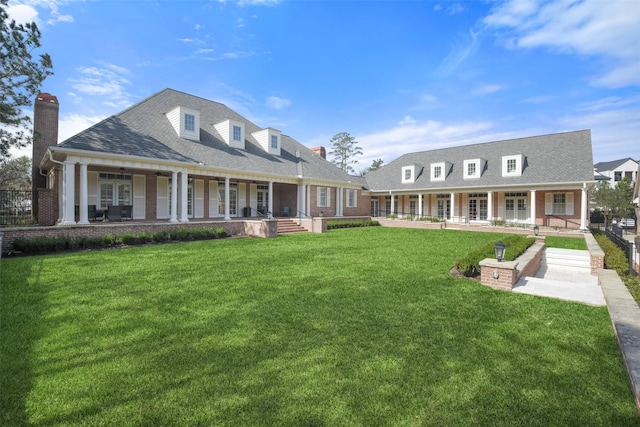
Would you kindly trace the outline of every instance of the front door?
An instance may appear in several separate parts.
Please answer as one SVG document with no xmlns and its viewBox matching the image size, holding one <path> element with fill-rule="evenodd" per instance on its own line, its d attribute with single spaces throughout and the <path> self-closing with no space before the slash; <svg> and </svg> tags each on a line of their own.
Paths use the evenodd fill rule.
<svg viewBox="0 0 640 427">
<path fill-rule="evenodd" d="M 374 217 L 378 217 L 378 214 L 379 204 L 378 200 L 374 198 L 375 199 L 371 199 L 371 216 Z"/>
</svg>

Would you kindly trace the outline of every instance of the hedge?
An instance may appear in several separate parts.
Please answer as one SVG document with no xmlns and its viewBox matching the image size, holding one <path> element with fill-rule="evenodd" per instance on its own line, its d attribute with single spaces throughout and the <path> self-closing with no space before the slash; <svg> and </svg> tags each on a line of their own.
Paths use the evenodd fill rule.
<svg viewBox="0 0 640 427">
<path fill-rule="evenodd" d="M 621 249 L 604 234 L 595 230 L 591 231 L 598 244 L 605 254 L 605 268 L 615 270 L 621 279 L 625 284 L 636 301 L 640 306 L 640 278 L 630 275 L 629 262 L 623 250 Z"/>
<path fill-rule="evenodd" d="M 495 258 L 494 246 L 499 240 L 495 240 L 468 253 L 463 257 L 455 261 L 454 268 L 460 273 L 467 277 L 476 277 L 480 275 L 480 261 L 486 258 Z M 505 255 L 505 260 L 510 261 L 514 260 L 528 249 L 536 240 L 522 235 L 509 235 L 501 240 L 507 248 Z"/>
<path fill-rule="evenodd" d="M 361 220 L 343 221 L 339 221 L 331 220 L 327 222 L 327 230 L 346 228 L 368 227 L 371 226 L 380 226 L 380 223 L 378 221 L 370 220 Z"/>
<path fill-rule="evenodd" d="M 114 235 L 108 234 L 101 237 L 82 237 L 22 238 L 16 239 L 13 244 L 13 250 L 27 254 L 38 254 L 63 251 L 68 250 L 91 249 L 101 249 L 111 247 L 117 247 L 123 245 L 137 245 L 154 242 L 158 243 L 172 241 L 180 241 L 199 240 L 223 238 L 227 236 L 226 232 L 222 226 L 213 230 L 208 228 L 180 229 L 169 232 L 162 231 L 150 234 L 144 231 L 136 234 L 132 233 L 126 233 L 119 235 Z"/>
</svg>

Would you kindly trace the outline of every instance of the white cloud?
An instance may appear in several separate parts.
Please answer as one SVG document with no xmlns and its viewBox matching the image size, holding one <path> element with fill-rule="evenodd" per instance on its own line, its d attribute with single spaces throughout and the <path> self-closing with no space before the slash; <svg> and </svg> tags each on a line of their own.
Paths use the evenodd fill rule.
<svg viewBox="0 0 640 427">
<path fill-rule="evenodd" d="M 270 6 L 279 4 L 282 0 L 239 0 L 238 3 L 239 6 Z"/>
<path fill-rule="evenodd" d="M 497 92 L 506 89 L 506 86 L 497 84 L 483 84 L 476 88 L 472 93 L 475 95 L 485 95 Z"/>
<path fill-rule="evenodd" d="M 638 136 L 640 132 L 640 107 L 626 109 L 611 109 L 585 114 L 579 114 L 569 115 L 559 118 L 559 124 L 567 129 L 591 129 L 592 135 L 593 157 L 594 163 L 615 160 L 629 157 L 640 160 L 640 144 L 638 144 Z"/>
<path fill-rule="evenodd" d="M 58 142 L 62 142 L 71 137 L 81 132 L 99 122 L 105 118 L 104 116 L 86 116 L 76 113 L 63 115 L 62 116 L 59 121 L 59 129 Z"/>
<path fill-rule="evenodd" d="M 472 31 L 469 31 L 468 36 L 466 35 L 459 37 L 459 41 L 453 46 L 449 54 L 441 63 L 435 71 L 436 74 L 446 76 L 454 72 L 465 59 L 477 48 L 478 42 L 478 38 L 476 33 Z"/>
<path fill-rule="evenodd" d="M 38 23 L 38 13 L 36 9 L 28 5 L 24 4 L 18 4 L 6 8 L 6 12 L 11 20 L 15 20 L 15 22 L 19 24 L 23 24 L 27 23 L 34 22 Z"/>
<path fill-rule="evenodd" d="M 377 158 L 382 158 L 387 164 L 403 154 L 448 147 L 491 141 L 491 137 L 503 136 L 497 139 L 507 138 L 509 134 L 491 134 L 493 127 L 492 122 L 474 121 L 454 123 L 446 123 L 432 120 L 422 121 L 406 116 L 394 127 L 369 134 L 361 135 L 355 137 L 363 149 L 364 155 L 361 161 L 362 164 L 369 164 Z"/>
<path fill-rule="evenodd" d="M 82 96 L 94 96 L 99 97 L 102 103 L 111 107 L 116 107 L 123 108 L 131 104 L 132 95 L 128 93 L 127 88 L 131 83 L 126 77 L 129 73 L 127 69 L 113 64 L 102 64 L 99 66 L 88 66 L 77 68 L 78 76 L 68 80 L 72 87 L 77 93 L 74 93 L 76 99 L 82 102 Z"/>
<path fill-rule="evenodd" d="M 631 85 L 640 85 L 640 50 L 637 46 L 637 42 L 640 38 L 640 7 L 636 7 L 634 2 L 614 0 L 604 2 L 597 0 L 555 0 L 547 2 L 513 0 L 499 4 L 484 21 L 488 29 L 508 30 L 507 34 L 499 34 L 507 46 L 515 48 L 524 48 L 547 47 L 559 53 L 595 56 L 602 59 L 601 72 L 596 76 L 591 77 L 592 85 L 616 88 Z"/>
<path fill-rule="evenodd" d="M 266 99 L 266 106 L 272 109 L 281 110 L 286 108 L 290 106 L 291 105 L 291 101 L 287 99 L 279 97 L 273 96 L 271 96 Z"/>
</svg>

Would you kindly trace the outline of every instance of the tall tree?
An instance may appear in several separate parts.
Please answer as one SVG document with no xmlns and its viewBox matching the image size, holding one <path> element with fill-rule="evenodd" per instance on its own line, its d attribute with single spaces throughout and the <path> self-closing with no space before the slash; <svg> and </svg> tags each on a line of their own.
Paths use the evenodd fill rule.
<svg viewBox="0 0 640 427">
<path fill-rule="evenodd" d="M 634 206 L 632 201 L 633 197 L 633 183 L 629 178 L 625 178 L 620 181 L 612 188 L 608 181 L 602 181 L 598 183 L 595 190 L 592 194 L 594 206 L 603 212 L 607 224 L 611 222 L 614 218 L 626 218 L 633 217 Z"/>
<path fill-rule="evenodd" d="M 378 158 L 372 162 L 372 165 L 368 167 L 363 169 L 359 172 L 359 176 L 366 176 L 368 172 L 374 171 L 380 169 L 383 165 L 384 161 L 382 159 Z"/>
<path fill-rule="evenodd" d="M 15 20 L 10 20 L 6 10 L 8 0 L 0 0 L 0 159 L 8 157 L 10 147 L 25 147 L 31 142 L 30 117 L 23 112 L 22 108 L 32 106 L 32 101 L 39 92 L 42 83 L 51 73 L 52 63 L 48 54 L 41 54 L 34 58 L 35 52 L 41 45 L 40 40 L 41 34 L 35 22 L 20 24 L 16 24 Z"/>
<path fill-rule="evenodd" d="M 332 147 L 328 154 L 332 156 L 332 162 L 348 173 L 355 172 L 351 164 L 357 164 L 358 162 L 355 157 L 363 154 L 360 146 L 359 148 L 357 141 L 348 132 L 341 132 L 334 135 L 331 139 Z"/>
<path fill-rule="evenodd" d="M 28 156 L 23 156 L 18 158 L 13 158 L 0 161 L 0 189 L 9 190 L 28 190 L 31 186 L 31 160 Z"/>
</svg>

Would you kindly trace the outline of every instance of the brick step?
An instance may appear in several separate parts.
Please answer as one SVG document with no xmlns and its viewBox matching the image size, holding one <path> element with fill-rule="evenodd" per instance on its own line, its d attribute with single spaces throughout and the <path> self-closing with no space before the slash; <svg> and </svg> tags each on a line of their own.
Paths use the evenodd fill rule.
<svg viewBox="0 0 640 427">
<path fill-rule="evenodd" d="M 287 219 L 279 218 L 277 221 L 277 230 L 278 234 L 288 234 L 303 233 L 308 231 L 303 227 L 291 220 Z"/>
</svg>

